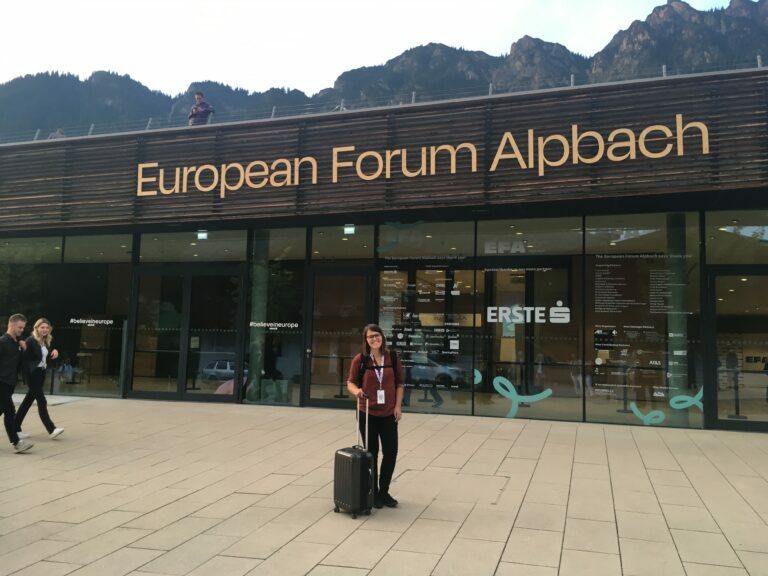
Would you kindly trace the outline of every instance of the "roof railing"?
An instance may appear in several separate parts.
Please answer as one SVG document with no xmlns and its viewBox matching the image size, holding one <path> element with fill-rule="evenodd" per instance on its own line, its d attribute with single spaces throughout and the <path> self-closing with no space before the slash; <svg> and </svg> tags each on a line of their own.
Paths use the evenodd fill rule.
<svg viewBox="0 0 768 576">
<path fill-rule="evenodd" d="M 208 117 L 208 124 L 223 124 L 255 120 L 376 108 L 516 93 L 537 89 L 572 88 L 601 84 L 610 84 L 632 80 L 675 77 L 714 72 L 737 71 L 764 67 L 759 53 L 754 60 L 737 62 L 694 65 L 664 65 L 650 69 L 637 69 L 628 77 L 600 77 L 598 81 L 590 80 L 580 82 L 575 73 L 570 73 L 560 81 L 547 86 L 534 86 L 532 82 L 518 82 L 499 86 L 492 83 L 479 83 L 461 89 L 422 91 L 408 90 L 394 95 L 363 97 L 355 101 L 344 97 L 338 101 L 323 100 L 292 106 L 270 106 L 262 108 L 223 111 Z M 64 134 L 55 135 L 56 127 L 0 133 L 0 145 L 14 144 L 47 139 L 69 137 L 80 137 L 187 127 L 187 117 L 182 115 L 175 116 L 169 115 L 106 123 L 91 123 L 87 125 L 66 126 L 60 129 Z"/>
</svg>

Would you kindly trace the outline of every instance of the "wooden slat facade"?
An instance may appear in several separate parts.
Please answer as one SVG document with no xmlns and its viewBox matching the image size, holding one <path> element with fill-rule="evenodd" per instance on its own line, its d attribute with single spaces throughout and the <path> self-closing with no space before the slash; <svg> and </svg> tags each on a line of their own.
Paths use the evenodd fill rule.
<svg viewBox="0 0 768 576">
<path fill-rule="evenodd" d="M 0 147 L 0 234 L 7 235 L 29 230 L 58 232 L 169 223 L 263 222 L 286 217 L 356 214 L 449 207 L 490 207 L 523 203 L 764 188 L 768 183 L 768 70 L 753 70 L 554 90 L 379 109 L 201 127 L 15 144 Z M 674 152 L 662 159 L 639 158 L 632 160 L 573 165 L 570 161 L 539 176 L 535 168 L 522 170 L 514 161 L 504 161 L 494 173 L 488 170 L 505 132 L 511 132 L 527 158 L 527 130 L 534 129 L 537 137 L 561 134 L 570 139 L 571 124 L 578 124 L 580 131 L 594 130 L 606 137 L 613 129 L 628 128 L 638 135 L 647 125 L 662 124 L 674 129 L 676 114 L 682 114 L 685 123 L 704 122 L 709 130 L 710 154 L 701 154 L 701 139 L 694 129 L 685 138 L 686 155 L 680 157 Z M 278 188 L 240 189 L 221 199 L 216 191 L 137 198 L 137 164 L 157 161 L 163 168 L 241 162 L 315 156 L 318 166 L 318 184 L 310 184 L 308 167 L 301 169 L 301 185 Z M 450 174 L 447 153 L 439 158 L 436 175 L 407 178 L 397 170 L 391 178 L 363 181 L 347 168 L 337 184 L 331 181 L 331 150 L 336 146 L 355 146 L 358 152 L 406 148 L 411 166 L 417 166 L 420 147 L 471 142 L 477 148 L 477 172 L 470 170 L 469 154 L 459 151 L 456 174 Z M 590 157 L 595 147 L 586 141 L 581 152 Z M 559 157 L 561 148 L 552 144 L 550 157 Z M 648 146 L 657 152 L 664 143 L 657 141 Z"/>
</svg>

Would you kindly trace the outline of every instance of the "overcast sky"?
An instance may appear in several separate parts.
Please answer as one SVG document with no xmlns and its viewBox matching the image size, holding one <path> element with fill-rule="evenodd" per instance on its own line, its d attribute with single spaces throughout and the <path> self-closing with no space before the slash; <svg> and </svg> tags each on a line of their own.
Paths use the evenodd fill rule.
<svg viewBox="0 0 768 576">
<path fill-rule="evenodd" d="M 617 31 L 627 28 L 634 19 L 643 20 L 661 0 L 392 0 L 384 1 L 352 0 L 134 0 L 128 2 L 109 0 L 11 0 L 4 3 L 0 39 L 0 84 L 21 75 L 50 71 L 69 72 L 85 78 L 98 69 L 127 74 L 151 88 L 173 95 L 185 91 L 192 81 L 212 80 L 257 92 L 273 87 L 297 88 L 311 95 L 328 86 L 345 70 L 384 63 L 410 47 L 436 42 L 495 55 L 508 54 L 510 45 L 525 34 L 565 45 L 571 50 L 589 56 L 603 48 Z M 691 0 L 689 4 L 699 10 L 726 7 L 728 0 Z"/>
</svg>

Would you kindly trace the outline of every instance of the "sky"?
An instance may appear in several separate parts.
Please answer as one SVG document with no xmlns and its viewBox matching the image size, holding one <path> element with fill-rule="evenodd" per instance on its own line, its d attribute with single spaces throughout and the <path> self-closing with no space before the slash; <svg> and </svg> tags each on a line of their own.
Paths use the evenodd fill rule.
<svg viewBox="0 0 768 576">
<path fill-rule="evenodd" d="M 526 34 L 559 44 L 589 57 L 604 47 L 619 30 L 625 29 L 635 20 L 644 20 L 656 5 L 665 4 L 665 0 L 283 0 L 97 0 L 11 0 L 3 6 L 3 29 L 0 35 L 0 84 L 26 74 L 53 71 L 72 73 L 85 80 L 93 71 L 104 70 L 129 75 L 150 88 L 174 95 L 184 92 L 192 82 L 211 80 L 253 92 L 275 87 L 297 88 L 310 95 L 330 86 L 342 72 L 359 67 L 381 64 L 412 47 L 432 42 L 504 56 L 513 42 Z M 699 10 L 726 7 L 729 0 L 691 0 L 687 3 Z"/>
</svg>

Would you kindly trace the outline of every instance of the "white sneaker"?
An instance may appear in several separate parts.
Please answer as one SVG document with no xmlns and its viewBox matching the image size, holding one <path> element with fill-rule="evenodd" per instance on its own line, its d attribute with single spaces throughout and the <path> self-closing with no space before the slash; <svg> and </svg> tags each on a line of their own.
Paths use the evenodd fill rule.
<svg viewBox="0 0 768 576">
<path fill-rule="evenodd" d="M 33 447 L 33 444 L 24 439 L 20 439 L 14 446 L 15 452 L 17 453 L 21 453 L 26 451 Z"/>
<path fill-rule="evenodd" d="M 63 433 L 64 432 L 64 428 L 60 428 L 56 427 L 50 434 L 50 436 L 52 439 L 57 437 Z"/>
<path fill-rule="evenodd" d="M 19 431 L 17 434 L 18 438 L 21 439 L 25 439 L 30 437 L 30 435 L 26 433 Z"/>
</svg>

